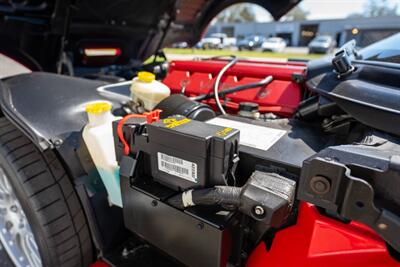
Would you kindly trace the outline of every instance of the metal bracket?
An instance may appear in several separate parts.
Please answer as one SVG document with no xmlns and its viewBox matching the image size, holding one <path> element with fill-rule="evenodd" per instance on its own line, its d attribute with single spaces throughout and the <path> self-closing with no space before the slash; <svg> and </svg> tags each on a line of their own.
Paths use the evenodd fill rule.
<svg viewBox="0 0 400 267">
<path fill-rule="evenodd" d="M 347 166 L 331 159 L 316 157 L 304 165 L 300 180 L 300 186 L 298 196 L 299 199 L 309 202 L 321 207 L 338 213 L 341 217 L 360 222 L 372 228 L 387 242 L 397 250 L 400 251 L 400 217 L 393 213 L 385 209 L 377 207 L 374 202 L 375 193 L 373 187 L 367 180 L 356 177 L 351 174 L 351 169 Z"/>
</svg>

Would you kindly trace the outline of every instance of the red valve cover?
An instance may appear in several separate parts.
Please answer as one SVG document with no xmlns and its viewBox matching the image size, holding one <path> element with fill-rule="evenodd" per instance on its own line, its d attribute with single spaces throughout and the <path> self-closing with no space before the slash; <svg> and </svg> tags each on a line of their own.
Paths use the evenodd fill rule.
<svg viewBox="0 0 400 267">
<path fill-rule="evenodd" d="M 220 90 L 233 87 L 244 84 L 257 82 L 266 77 L 272 75 L 274 79 L 271 83 L 264 88 L 256 88 L 230 94 L 226 96 L 227 100 L 225 104 L 228 112 L 236 113 L 239 102 L 254 102 L 259 104 L 261 113 L 273 112 L 282 116 L 290 116 L 293 114 L 301 100 L 302 93 L 302 89 L 297 83 L 293 82 L 292 77 L 294 73 L 304 75 L 306 67 L 304 63 L 296 63 L 245 61 L 239 61 L 227 71 L 221 82 Z M 180 93 L 184 87 L 186 96 L 195 96 L 211 92 L 216 78 L 219 72 L 227 63 L 227 61 L 221 60 L 205 60 L 201 61 L 171 61 L 169 72 L 163 82 L 170 87 L 173 94 Z M 210 99 L 207 103 L 213 105 L 214 101 Z"/>
</svg>

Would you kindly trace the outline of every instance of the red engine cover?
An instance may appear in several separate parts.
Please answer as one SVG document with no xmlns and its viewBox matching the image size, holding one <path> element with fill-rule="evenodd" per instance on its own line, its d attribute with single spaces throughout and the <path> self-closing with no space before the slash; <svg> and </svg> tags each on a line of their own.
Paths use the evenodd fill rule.
<svg viewBox="0 0 400 267">
<path fill-rule="evenodd" d="M 265 88 L 255 88 L 227 95 L 228 100 L 226 104 L 228 112 L 236 113 L 240 102 L 254 102 L 259 104 L 260 108 L 260 112 L 273 112 L 283 116 L 290 116 L 293 114 L 301 100 L 302 90 L 298 84 L 292 81 L 293 73 L 304 74 L 306 68 L 303 63 L 258 62 L 258 61 L 239 61 L 227 71 L 221 82 L 220 90 L 249 83 L 257 82 L 271 74 L 275 79 Z M 163 82 L 170 87 L 172 93 L 180 93 L 184 86 L 186 96 L 194 96 L 208 93 L 212 90 L 216 77 L 221 69 L 227 64 L 227 61 L 219 60 L 206 60 L 202 61 L 171 61 L 169 72 Z M 206 103 L 213 105 L 215 101 L 211 100 Z"/>
<path fill-rule="evenodd" d="M 391 258 L 384 242 L 377 234 L 367 227 L 358 223 L 352 223 L 346 224 L 321 215 L 313 205 L 304 202 L 300 206 L 298 218 L 296 225 L 280 231 L 276 235 L 268 252 L 265 245 L 262 242 L 253 252 L 249 259 L 247 267 L 275 266 L 296 267 L 306 266 L 309 267 L 327 267 L 348 266 L 357 267 L 400 266 L 400 263 Z"/>
</svg>

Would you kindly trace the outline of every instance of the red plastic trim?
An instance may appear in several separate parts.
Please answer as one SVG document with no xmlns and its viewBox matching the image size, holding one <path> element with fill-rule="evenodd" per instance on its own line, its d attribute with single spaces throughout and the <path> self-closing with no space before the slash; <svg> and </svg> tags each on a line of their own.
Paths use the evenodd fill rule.
<svg viewBox="0 0 400 267">
<path fill-rule="evenodd" d="M 99 260 L 95 262 L 90 265 L 90 267 L 110 267 L 110 265 L 105 262 L 101 260 Z"/>
<path fill-rule="evenodd" d="M 248 267 L 276 266 L 295 267 L 307 266 L 308 267 L 335 267 L 342 266 L 363 267 L 400 266 L 400 263 L 394 260 L 389 254 L 386 246 L 383 240 L 373 231 L 367 227 L 361 224 L 352 222 L 348 224 L 343 223 L 327 217 L 320 214 L 314 206 L 308 203 L 302 203 L 300 206 L 298 219 L 296 225 L 292 226 L 277 233 L 268 252 L 264 243 L 262 243 L 252 252 L 247 264 Z"/>
</svg>

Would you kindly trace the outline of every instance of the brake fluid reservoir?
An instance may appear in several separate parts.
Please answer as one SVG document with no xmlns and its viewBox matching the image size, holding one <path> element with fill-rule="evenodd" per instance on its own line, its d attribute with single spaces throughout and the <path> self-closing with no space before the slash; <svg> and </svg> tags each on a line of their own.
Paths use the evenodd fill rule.
<svg viewBox="0 0 400 267">
<path fill-rule="evenodd" d="M 145 109 L 149 111 L 154 109 L 157 104 L 170 95 L 170 91 L 169 87 L 164 84 L 160 82 L 155 80 L 155 75 L 149 72 L 142 71 L 138 73 L 138 76 L 133 79 L 131 87 L 131 95 L 133 102 L 137 103 L 141 103 Z"/>
<path fill-rule="evenodd" d="M 111 104 L 107 102 L 94 102 L 88 104 L 86 107 L 86 111 L 88 115 L 88 123 L 83 130 L 83 138 L 86 145 L 96 167 L 104 184 L 108 194 L 110 204 L 116 205 L 122 207 L 122 201 L 120 185 L 119 171 L 119 167 L 116 160 L 114 145 L 112 122 L 120 118 L 111 115 Z"/>
</svg>

